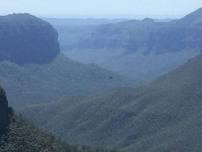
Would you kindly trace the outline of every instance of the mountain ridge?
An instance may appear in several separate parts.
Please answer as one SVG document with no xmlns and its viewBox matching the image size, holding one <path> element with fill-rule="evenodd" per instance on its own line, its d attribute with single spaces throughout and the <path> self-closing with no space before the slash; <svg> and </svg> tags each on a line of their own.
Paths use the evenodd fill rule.
<svg viewBox="0 0 202 152">
<path fill-rule="evenodd" d="M 182 18 L 181 20 L 187 24 L 194 25 L 202 26 L 201 25 L 201 21 L 200 20 L 202 17 L 202 8 L 200 8 L 191 13 Z"/>
</svg>

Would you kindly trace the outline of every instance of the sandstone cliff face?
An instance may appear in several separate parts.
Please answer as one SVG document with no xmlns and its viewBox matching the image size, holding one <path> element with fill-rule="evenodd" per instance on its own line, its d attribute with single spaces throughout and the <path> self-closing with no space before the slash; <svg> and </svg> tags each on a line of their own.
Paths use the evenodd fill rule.
<svg viewBox="0 0 202 152">
<path fill-rule="evenodd" d="M 60 51 L 58 40 L 58 35 L 55 29 L 48 23 L 40 19 L 28 14 L 11 14 L 13 15 L 1 16 L 0 19 L 0 61 L 4 60 L 8 60 L 15 63 L 20 64 L 20 65 L 33 63 L 34 64 L 42 64 L 51 62 L 57 55 Z"/>
<path fill-rule="evenodd" d="M 0 135 L 4 129 L 8 126 L 8 121 L 9 123 L 8 118 L 8 104 L 6 95 L 5 91 L 1 88 L 0 89 Z"/>
</svg>

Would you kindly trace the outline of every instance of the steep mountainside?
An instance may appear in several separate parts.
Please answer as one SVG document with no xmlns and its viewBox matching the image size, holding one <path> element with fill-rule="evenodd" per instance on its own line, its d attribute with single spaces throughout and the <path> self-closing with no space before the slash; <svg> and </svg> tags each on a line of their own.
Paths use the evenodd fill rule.
<svg viewBox="0 0 202 152">
<path fill-rule="evenodd" d="M 37 152 L 41 151 L 56 152 L 82 152 L 76 147 L 70 146 L 64 143 L 63 144 L 58 141 L 52 136 L 45 133 L 36 128 L 31 124 L 17 117 L 12 117 L 13 120 L 9 127 L 9 130 L 1 137 L 0 138 L 0 152 Z"/>
<path fill-rule="evenodd" d="M 93 151 L 100 152 L 111 152 L 107 150 L 98 149 L 94 149 L 86 146 L 73 146 L 69 145 L 64 142 L 58 140 L 53 136 L 46 133 L 40 130 L 35 127 L 30 123 L 25 120 L 21 119 L 20 117 L 15 115 L 11 108 L 8 108 L 8 101 L 7 101 L 5 93 L 3 89 L 0 89 L 0 152 L 43 152 L 95 152 Z"/>
<path fill-rule="evenodd" d="M 60 50 L 58 40 L 58 35 L 55 29 L 48 23 L 40 19 L 35 17 L 28 14 L 11 14 L 13 15 L 1 16 L 0 17 L 0 61 L 4 60 L 8 60 L 15 63 L 22 65 L 22 64 L 33 63 L 40 64 L 49 63 L 59 54 Z"/>
<path fill-rule="evenodd" d="M 134 89 L 130 88 L 123 88 L 116 91 L 89 97 L 71 98 L 64 99 L 60 102 L 42 106 L 42 105 L 25 108 L 22 112 L 34 120 L 39 125 L 50 130 L 55 134 L 62 137 L 67 140 L 76 143 L 113 147 L 118 147 L 130 151 L 145 152 L 168 151 L 177 152 L 181 151 L 186 152 L 200 152 L 202 148 L 201 142 L 202 138 L 202 101 L 202 54 L 190 60 L 184 65 L 169 73 L 161 77 L 147 86 Z M 50 115 L 46 114 L 48 113 L 53 113 Z M 36 120 L 36 118 L 41 118 Z"/>
<path fill-rule="evenodd" d="M 104 67 L 137 79 L 150 80 L 170 70 L 174 69 L 178 66 L 186 62 L 190 58 L 196 55 L 202 47 L 202 27 L 201 23 L 202 9 L 198 9 L 198 10 L 180 19 L 167 22 L 157 22 L 151 19 L 125 21 L 120 23 L 107 24 L 98 26 L 89 27 L 84 26 L 79 28 L 74 27 L 74 30 L 67 28 L 58 28 L 62 50 L 71 58 L 86 63 L 96 63 Z M 76 35 L 71 34 L 77 30 Z"/>
<path fill-rule="evenodd" d="M 9 123 L 8 114 L 8 104 L 7 100 L 6 95 L 3 89 L 0 87 L 0 137 L 2 133 L 4 130 L 5 130 Z"/>
</svg>

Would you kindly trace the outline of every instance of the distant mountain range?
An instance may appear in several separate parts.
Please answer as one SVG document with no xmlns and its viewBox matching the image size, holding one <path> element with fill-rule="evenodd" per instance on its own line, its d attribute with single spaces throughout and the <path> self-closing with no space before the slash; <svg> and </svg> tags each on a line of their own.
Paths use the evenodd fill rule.
<svg viewBox="0 0 202 152">
<path fill-rule="evenodd" d="M 198 54 L 202 47 L 202 27 L 201 23 L 202 9 L 199 9 L 194 12 L 180 19 L 168 21 L 166 22 L 156 21 L 152 19 L 136 20 L 125 21 L 116 23 L 110 23 L 99 25 L 84 25 L 80 24 L 80 26 L 55 26 L 58 31 L 62 50 L 69 57 L 83 63 L 95 63 L 103 67 L 136 79 L 146 81 L 152 80 L 186 62 L 190 58 Z"/>
<path fill-rule="evenodd" d="M 95 25 L 99 25 L 111 23 L 116 23 L 125 21 L 128 19 L 104 19 L 106 18 L 101 19 L 85 18 L 45 18 L 43 19 L 55 26 L 62 26 L 60 27 L 69 26 L 82 26 L 80 25 L 84 26 Z"/>
<path fill-rule="evenodd" d="M 47 129 L 53 133 L 73 143 L 79 143 L 91 145 L 113 147 L 128 151 L 148 152 L 159 151 L 170 151 L 177 152 L 181 151 L 186 152 L 200 152 L 202 148 L 201 142 L 202 138 L 201 130 L 202 132 L 202 120 L 201 116 L 202 104 L 201 102 L 202 98 L 202 55 L 199 55 L 173 71 L 164 75 L 155 81 L 145 86 L 134 89 L 130 88 L 123 88 L 110 92 L 94 96 L 71 98 L 65 98 L 57 103 L 54 102 L 46 105 L 38 105 L 26 108 L 22 112 L 30 119 L 34 120 L 36 124 Z"/>
</svg>

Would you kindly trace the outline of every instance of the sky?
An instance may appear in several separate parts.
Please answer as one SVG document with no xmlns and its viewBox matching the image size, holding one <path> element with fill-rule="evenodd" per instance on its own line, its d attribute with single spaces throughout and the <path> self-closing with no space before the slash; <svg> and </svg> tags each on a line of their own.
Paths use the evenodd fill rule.
<svg viewBox="0 0 202 152">
<path fill-rule="evenodd" d="M 171 18 L 175 17 L 175 18 L 183 16 L 201 7 L 202 7 L 202 0 L 0 0 L 0 15 L 4 15 L 12 13 L 28 13 L 39 16 L 48 17 L 104 17 L 108 18 L 119 17 L 143 18 L 147 17 L 156 18 Z"/>
</svg>

